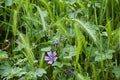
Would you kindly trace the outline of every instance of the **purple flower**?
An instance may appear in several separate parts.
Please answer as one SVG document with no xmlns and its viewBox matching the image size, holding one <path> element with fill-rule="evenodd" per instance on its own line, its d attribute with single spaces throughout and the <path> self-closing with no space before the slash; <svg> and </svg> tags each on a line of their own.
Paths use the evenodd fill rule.
<svg viewBox="0 0 120 80">
<path fill-rule="evenodd" d="M 68 70 L 67 71 L 67 75 L 69 76 L 74 72 L 70 69 Z"/>
<path fill-rule="evenodd" d="M 59 39 L 56 38 L 55 41 L 55 46 L 58 47 L 60 42 L 59 43 Z"/>
<path fill-rule="evenodd" d="M 45 59 L 43 60 L 48 61 L 48 64 L 51 64 L 57 60 L 57 56 L 56 58 L 57 53 L 55 52 L 52 53 L 52 51 L 48 52 L 47 53 L 48 56 L 45 56 Z"/>
</svg>

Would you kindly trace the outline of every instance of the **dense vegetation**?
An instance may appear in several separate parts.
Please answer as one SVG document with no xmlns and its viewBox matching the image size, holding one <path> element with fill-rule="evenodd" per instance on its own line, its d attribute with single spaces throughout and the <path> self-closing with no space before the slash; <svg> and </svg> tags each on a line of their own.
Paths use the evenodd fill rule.
<svg viewBox="0 0 120 80">
<path fill-rule="evenodd" d="M 0 80 L 120 80 L 120 9 L 119 4 L 120 6 L 120 0 L 0 0 Z"/>
</svg>

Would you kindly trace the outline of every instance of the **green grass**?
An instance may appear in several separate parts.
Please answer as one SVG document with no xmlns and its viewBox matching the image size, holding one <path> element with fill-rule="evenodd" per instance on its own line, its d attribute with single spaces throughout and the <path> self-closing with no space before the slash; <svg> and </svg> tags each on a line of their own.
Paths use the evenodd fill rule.
<svg viewBox="0 0 120 80">
<path fill-rule="evenodd" d="M 120 1 L 118 0 L 0 0 L 0 80 L 120 80 L 120 61 L 119 59 L 120 53 L 120 7 L 119 9 Z M 52 64 L 48 64 L 44 59 L 48 51 L 57 52 L 57 60 Z M 67 73 L 70 69 L 72 72 Z"/>
</svg>

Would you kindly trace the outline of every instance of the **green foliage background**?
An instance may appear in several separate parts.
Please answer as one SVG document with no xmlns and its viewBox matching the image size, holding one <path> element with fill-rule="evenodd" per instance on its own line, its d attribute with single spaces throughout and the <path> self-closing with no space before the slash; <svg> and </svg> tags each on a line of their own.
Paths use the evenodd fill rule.
<svg viewBox="0 0 120 80">
<path fill-rule="evenodd" d="M 120 20 L 120 0 L 0 0 L 0 76 L 0 80 L 119 80 L 120 78 Z M 44 60 L 44 56 L 47 55 L 47 52 L 52 50 L 57 52 L 57 57 L 58 57 L 57 61 L 50 65 Z M 70 75 L 67 75 L 67 70 L 71 70 L 74 72 Z M 56 46 L 56 40 L 60 40 L 58 46 Z"/>
</svg>

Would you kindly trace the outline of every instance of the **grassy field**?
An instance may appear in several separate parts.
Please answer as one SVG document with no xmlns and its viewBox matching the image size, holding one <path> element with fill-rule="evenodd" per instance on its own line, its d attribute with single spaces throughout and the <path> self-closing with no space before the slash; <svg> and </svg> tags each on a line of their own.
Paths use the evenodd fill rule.
<svg viewBox="0 0 120 80">
<path fill-rule="evenodd" d="M 0 80 L 120 80 L 120 6 L 120 0 L 0 0 Z"/>
</svg>

